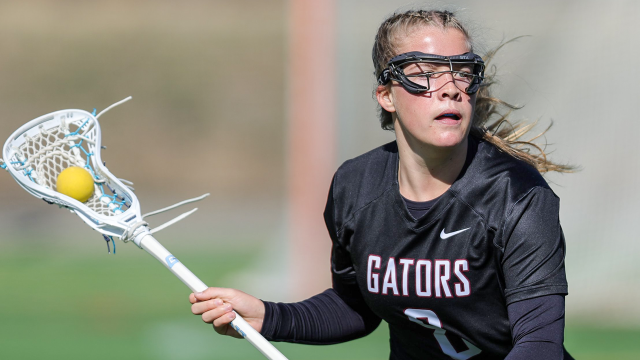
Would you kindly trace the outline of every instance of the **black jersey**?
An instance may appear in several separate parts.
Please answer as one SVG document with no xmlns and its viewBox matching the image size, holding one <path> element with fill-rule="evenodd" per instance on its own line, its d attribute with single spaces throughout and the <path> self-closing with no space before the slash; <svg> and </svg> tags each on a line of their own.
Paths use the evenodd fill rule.
<svg viewBox="0 0 640 360">
<path fill-rule="evenodd" d="M 333 288 L 349 303 L 364 303 L 377 315 L 389 324 L 390 333 L 391 359 L 503 359 L 513 347 L 506 305 L 517 301 L 550 294 L 567 294 L 567 286 L 564 268 L 564 239 L 559 220 L 559 200 L 535 168 L 500 151 L 491 144 L 470 137 L 468 161 L 460 176 L 452 185 L 421 218 L 415 219 L 408 210 L 399 191 L 397 171 L 399 163 L 397 145 L 393 142 L 344 163 L 335 174 L 324 217 L 333 242 L 332 259 Z"/>
</svg>

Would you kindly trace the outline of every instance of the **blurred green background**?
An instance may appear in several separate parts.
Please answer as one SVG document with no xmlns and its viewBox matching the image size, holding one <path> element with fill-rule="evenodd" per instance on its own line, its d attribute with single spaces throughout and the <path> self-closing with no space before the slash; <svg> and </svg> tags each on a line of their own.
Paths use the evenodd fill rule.
<svg viewBox="0 0 640 360">
<path fill-rule="evenodd" d="M 0 304 L 0 355 L 4 359 L 158 359 L 263 359 L 262 355 L 246 341 L 220 336 L 190 312 L 185 287 L 149 255 L 130 246 L 114 257 L 94 254 L 74 254 L 75 249 L 50 244 L 36 248 L 18 247 L 0 254 Z M 581 325 L 571 318 L 566 331 L 565 346 L 575 358 L 589 360 L 603 359 L 638 360 L 640 330 L 606 323 L 600 324 L 584 319 Z M 290 359 L 308 359 L 312 360 L 341 359 L 357 360 L 388 359 L 388 333 L 384 322 L 373 334 L 365 338 L 343 344 L 327 346 L 313 346 L 276 343 L 277 347 Z M 186 252 L 179 258 L 197 274 L 204 274 L 203 281 L 221 286 L 237 286 L 232 274 L 246 268 L 246 264 L 254 262 L 262 248 L 228 250 L 221 254 L 212 250 L 205 253 Z"/>
<path fill-rule="evenodd" d="M 208 191 L 212 194 L 190 218 L 158 234 L 157 238 L 208 285 L 237 287 L 266 300 L 294 301 L 286 282 L 293 271 L 283 257 L 287 252 L 286 172 L 288 17 L 290 2 L 247 0 L 223 1 L 0 1 L 0 140 L 29 120 L 65 108 L 101 109 L 131 94 L 135 99 L 100 118 L 106 150 L 101 154 L 112 173 L 134 182 L 144 213 Z M 630 1 L 499 1 L 435 3 L 458 11 L 471 27 L 481 52 L 518 35 L 531 35 L 504 49 L 497 57 L 503 99 L 527 106 L 515 116 L 555 124 L 547 137 L 556 160 L 582 165 L 581 173 L 547 177 L 562 200 L 561 217 L 568 245 L 567 266 L 570 294 L 567 298 L 566 348 L 578 359 L 640 359 L 640 304 L 637 222 L 640 196 L 634 183 L 640 174 L 636 135 L 640 131 L 635 100 L 640 71 L 629 59 L 639 54 L 640 26 L 635 25 L 640 4 Z M 117 243 L 117 255 L 107 255 L 104 240 L 69 212 L 51 207 L 25 193 L 7 174 L 0 174 L 0 327 L 0 359 L 262 359 L 261 355 L 245 341 L 221 337 L 189 312 L 188 290 L 155 260 L 131 244 Z M 392 134 L 379 130 L 372 93 L 370 50 L 376 28 L 386 15 L 407 3 L 399 1 L 337 1 L 338 135 L 336 164 L 392 139 Z M 320 347 L 276 344 L 291 359 L 388 359 L 387 330 L 382 326 L 372 336 L 345 344 Z M 172 215 L 151 220 L 155 226 Z"/>
</svg>

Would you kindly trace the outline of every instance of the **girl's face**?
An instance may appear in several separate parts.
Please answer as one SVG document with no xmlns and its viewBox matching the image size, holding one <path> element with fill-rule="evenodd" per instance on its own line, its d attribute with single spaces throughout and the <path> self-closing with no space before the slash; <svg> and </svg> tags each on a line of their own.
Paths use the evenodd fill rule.
<svg viewBox="0 0 640 360">
<path fill-rule="evenodd" d="M 467 138 L 473 116 L 475 104 L 475 94 L 468 95 L 455 86 L 451 73 L 442 75 L 447 79 L 440 79 L 437 86 L 433 87 L 429 92 L 414 94 L 408 92 L 398 83 L 394 81 L 386 86 L 378 86 L 376 93 L 378 101 L 383 108 L 393 114 L 396 136 L 403 137 L 409 144 L 432 148 L 450 148 L 460 144 Z M 458 55 L 470 51 L 465 37 L 462 32 L 454 29 L 443 29 L 435 27 L 425 26 L 412 30 L 397 46 L 397 54 L 413 51 L 448 56 Z"/>
</svg>

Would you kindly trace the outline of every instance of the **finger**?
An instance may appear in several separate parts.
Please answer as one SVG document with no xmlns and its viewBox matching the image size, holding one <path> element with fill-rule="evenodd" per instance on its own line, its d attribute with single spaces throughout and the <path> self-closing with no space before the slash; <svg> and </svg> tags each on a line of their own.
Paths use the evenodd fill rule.
<svg viewBox="0 0 640 360">
<path fill-rule="evenodd" d="M 232 329 L 229 325 L 231 321 L 233 321 L 236 317 L 236 316 L 235 312 L 229 312 L 224 314 L 223 314 L 214 320 L 213 321 L 212 323 L 216 331 L 220 334 L 227 335 L 228 332 L 232 330 Z"/>
<path fill-rule="evenodd" d="M 194 293 L 192 293 L 189 295 L 189 299 L 190 303 L 194 304 L 195 303 L 198 301 L 196 298 Z"/>
<path fill-rule="evenodd" d="M 217 319 L 223 317 L 229 313 L 230 313 L 234 310 L 230 304 L 225 304 L 223 305 L 215 308 L 206 312 L 202 313 L 202 320 L 206 323 L 211 323 L 215 321 Z"/>
<path fill-rule="evenodd" d="M 222 306 L 225 303 L 220 299 L 214 299 L 210 300 L 199 302 L 194 303 L 191 307 L 192 313 L 196 315 L 202 314 L 206 312 Z"/>
<path fill-rule="evenodd" d="M 235 296 L 236 292 L 234 289 L 210 287 L 202 292 L 196 293 L 194 294 L 195 298 L 199 301 L 207 300 L 217 298 L 224 300 L 225 302 L 231 299 Z"/>
</svg>

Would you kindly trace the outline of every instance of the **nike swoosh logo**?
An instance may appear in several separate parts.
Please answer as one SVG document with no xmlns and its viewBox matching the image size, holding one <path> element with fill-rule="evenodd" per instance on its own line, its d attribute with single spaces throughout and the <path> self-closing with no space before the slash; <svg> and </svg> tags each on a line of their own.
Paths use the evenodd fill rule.
<svg viewBox="0 0 640 360">
<path fill-rule="evenodd" d="M 465 229 L 464 229 L 449 233 L 445 233 L 445 229 L 442 230 L 440 234 L 441 239 L 446 239 L 453 236 L 463 232 L 470 229 L 471 228 L 467 228 Z"/>
</svg>

